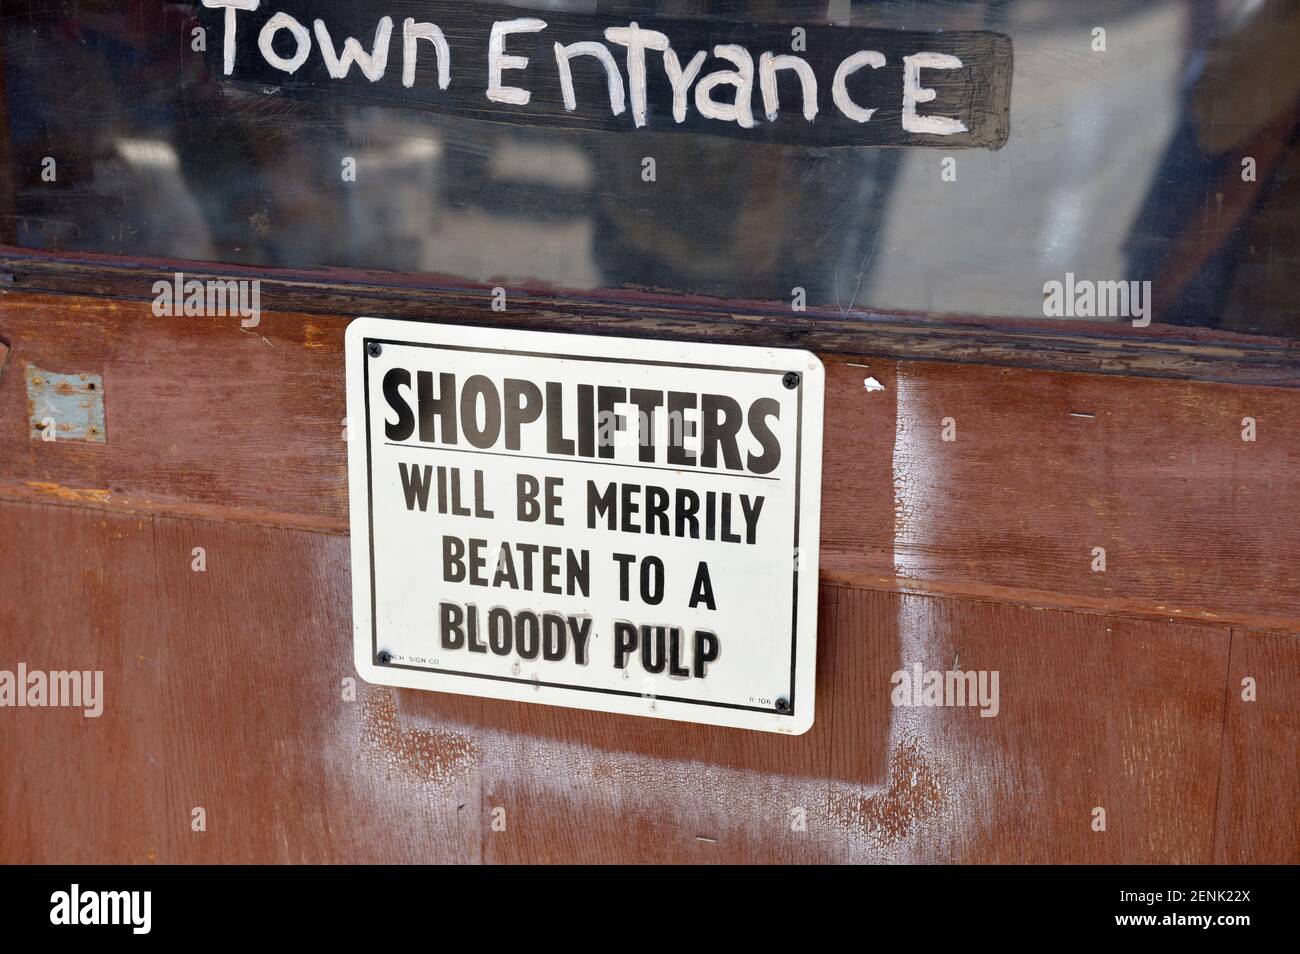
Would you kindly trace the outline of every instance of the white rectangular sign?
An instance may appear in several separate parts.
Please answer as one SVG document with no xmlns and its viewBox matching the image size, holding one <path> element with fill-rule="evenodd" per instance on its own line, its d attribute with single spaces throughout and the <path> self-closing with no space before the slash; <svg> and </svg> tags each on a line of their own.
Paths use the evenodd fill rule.
<svg viewBox="0 0 1300 954">
<path fill-rule="evenodd" d="M 374 683 L 797 734 L 813 722 L 824 373 L 819 360 L 806 351 L 471 328 L 359 317 L 347 328 L 346 353 L 355 653 L 358 674 Z"/>
</svg>

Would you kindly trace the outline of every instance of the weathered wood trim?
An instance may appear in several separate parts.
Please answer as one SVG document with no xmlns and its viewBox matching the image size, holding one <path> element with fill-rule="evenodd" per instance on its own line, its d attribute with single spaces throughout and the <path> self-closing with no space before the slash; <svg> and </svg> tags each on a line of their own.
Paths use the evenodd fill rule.
<svg viewBox="0 0 1300 954">
<path fill-rule="evenodd" d="M 508 287 L 508 311 L 495 312 L 490 309 L 491 286 L 459 283 L 444 276 L 410 276 L 354 270 L 302 271 L 0 248 L 0 290 L 86 295 L 129 300 L 151 300 L 153 282 L 182 270 L 188 278 L 259 278 L 264 310 L 350 317 L 366 315 L 503 327 L 643 337 L 693 339 L 762 346 L 797 346 L 827 354 L 960 363 L 1300 388 L 1300 342 L 1186 326 L 1156 325 L 1143 329 L 1092 322 L 811 310 L 794 315 L 782 303 L 733 301 L 628 290 L 576 294 L 543 287 Z"/>
</svg>

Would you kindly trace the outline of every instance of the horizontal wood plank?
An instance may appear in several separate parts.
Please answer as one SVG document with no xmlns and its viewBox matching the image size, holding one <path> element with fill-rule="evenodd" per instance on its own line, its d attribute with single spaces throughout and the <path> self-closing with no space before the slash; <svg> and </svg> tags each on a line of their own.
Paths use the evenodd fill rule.
<svg viewBox="0 0 1300 954">
<path fill-rule="evenodd" d="M 1300 498 L 1300 392 L 1283 389 L 825 355 L 828 390 L 823 492 L 822 575 L 831 582 L 1166 618 L 1198 619 L 1264 630 L 1300 631 L 1300 522 L 1284 519 Z M 234 318 L 154 318 L 145 302 L 0 293 L 0 335 L 13 349 L 0 380 L 0 497 L 132 511 L 218 518 L 345 533 L 347 496 L 342 354 L 343 318 L 273 312 L 247 330 Z M 39 441 L 29 433 L 24 371 L 30 365 L 62 373 L 91 373 L 102 376 L 108 440 L 103 443 Z M 1105 572 L 1094 571 L 1094 547 L 1105 549 Z M 1245 418 L 1255 421 L 1255 441 L 1242 440 Z"/>
<path fill-rule="evenodd" d="M 64 709 L 7 709 L 0 723 L 6 784 L 0 788 L 0 861 L 128 862 L 605 861 L 721 862 L 850 861 L 1206 862 L 1218 845 L 1236 845 L 1231 858 L 1295 856 L 1294 829 L 1280 823 L 1295 806 L 1294 778 L 1281 766 L 1257 770 L 1227 798 L 1233 761 L 1222 761 L 1229 632 L 1216 624 L 1110 620 L 1102 616 L 834 586 L 821 587 L 817 720 L 808 735 L 793 737 L 359 684 L 355 702 L 343 696 L 352 671 L 346 537 L 188 518 L 125 515 L 32 503 L 0 502 L 0 578 L 17 582 L 0 603 L 0 659 L 48 669 L 103 668 L 106 708 L 98 720 Z M 998 715 L 982 718 L 977 707 L 893 707 L 891 675 L 914 665 L 999 672 Z M 1260 708 L 1273 726 L 1248 755 L 1278 762 L 1297 731 L 1295 706 Z M 1272 636 L 1260 690 L 1276 695 L 1300 648 L 1294 639 Z M 207 831 L 190 827 L 195 807 L 206 809 Z M 1106 831 L 1092 828 L 1097 807 L 1106 809 Z M 197 546 L 205 548 L 206 570 L 192 568 Z"/>
<path fill-rule="evenodd" d="M 1300 618 L 1300 522 L 1284 518 L 1300 501 L 1300 404 L 1288 390 L 1113 378 L 968 365 L 949 366 L 829 360 L 821 569 L 829 580 L 1051 605 L 1060 603 L 1104 611 L 1213 621 L 1242 620 L 1261 628 L 1297 631 Z M 884 386 L 876 392 L 863 387 L 868 375 Z M 1254 440 L 1242 440 L 1250 419 Z"/>
</svg>

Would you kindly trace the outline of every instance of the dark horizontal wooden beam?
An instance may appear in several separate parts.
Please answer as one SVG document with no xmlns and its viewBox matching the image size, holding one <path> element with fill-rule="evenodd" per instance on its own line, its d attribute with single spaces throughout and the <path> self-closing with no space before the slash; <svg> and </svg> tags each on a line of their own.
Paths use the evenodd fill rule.
<svg viewBox="0 0 1300 954">
<path fill-rule="evenodd" d="M 539 286 L 506 286 L 509 307 L 501 312 L 491 310 L 492 286 L 466 284 L 447 277 L 352 270 L 289 270 L 37 251 L 0 246 L 0 290 L 97 296 L 122 300 L 151 300 L 153 283 L 180 270 L 188 279 L 237 278 L 260 280 L 263 310 L 342 316 L 369 315 L 465 324 L 655 338 L 677 338 L 765 346 L 804 347 L 819 353 L 1287 387 L 1300 387 L 1300 342 L 1177 325 L 1155 325 L 1141 329 L 1112 323 L 810 309 L 796 314 L 781 302 L 742 302 L 628 289 L 595 293 L 575 293 Z"/>
</svg>

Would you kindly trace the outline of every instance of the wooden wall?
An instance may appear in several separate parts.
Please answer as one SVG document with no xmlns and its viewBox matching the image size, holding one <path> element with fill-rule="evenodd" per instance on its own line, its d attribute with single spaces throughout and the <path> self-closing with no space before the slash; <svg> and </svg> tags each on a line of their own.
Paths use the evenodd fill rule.
<svg viewBox="0 0 1300 954">
<path fill-rule="evenodd" d="M 1292 861 L 1300 860 L 1300 519 L 1300 391 L 1063 372 L 829 356 L 817 718 L 810 733 L 797 738 L 369 686 L 344 699 L 351 663 L 341 318 L 273 313 L 249 331 L 232 319 L 153 318 L 147 302 L 0 293 L 0 336 L 12 349 L 0 373 L 0 668 L 104 669 L 108 705 L 99 720 L 62 710 L 0 709 L 0 862 L 331 861 Z M 45 442 L 31 435 L 26 369 L 101 375 L 106 440 Z M 974 708 L 892 708 L 889 675 L 910 664 L 1000 672 L 1000 714 L 986 719 Z M 207 832 L 191 831 L 192 808 L 206 808 Z M 191 571 L 193 547 L 206 549 L 207 572 Z M 1106 548 L 1106 572 L 1092 571 L 1092 547 Z M 1256 420 L 1257 440 L 1242 441 L 1242 418 Z M 1094 808 L 1106 808 L 1107 831 L 1092 830 Z M 1257 701 L 1241 700 L 1244 677 L 1256 681 Z M 492 830 L 492 809 L 505 808 L 506 831 Z"/>
</svg>

